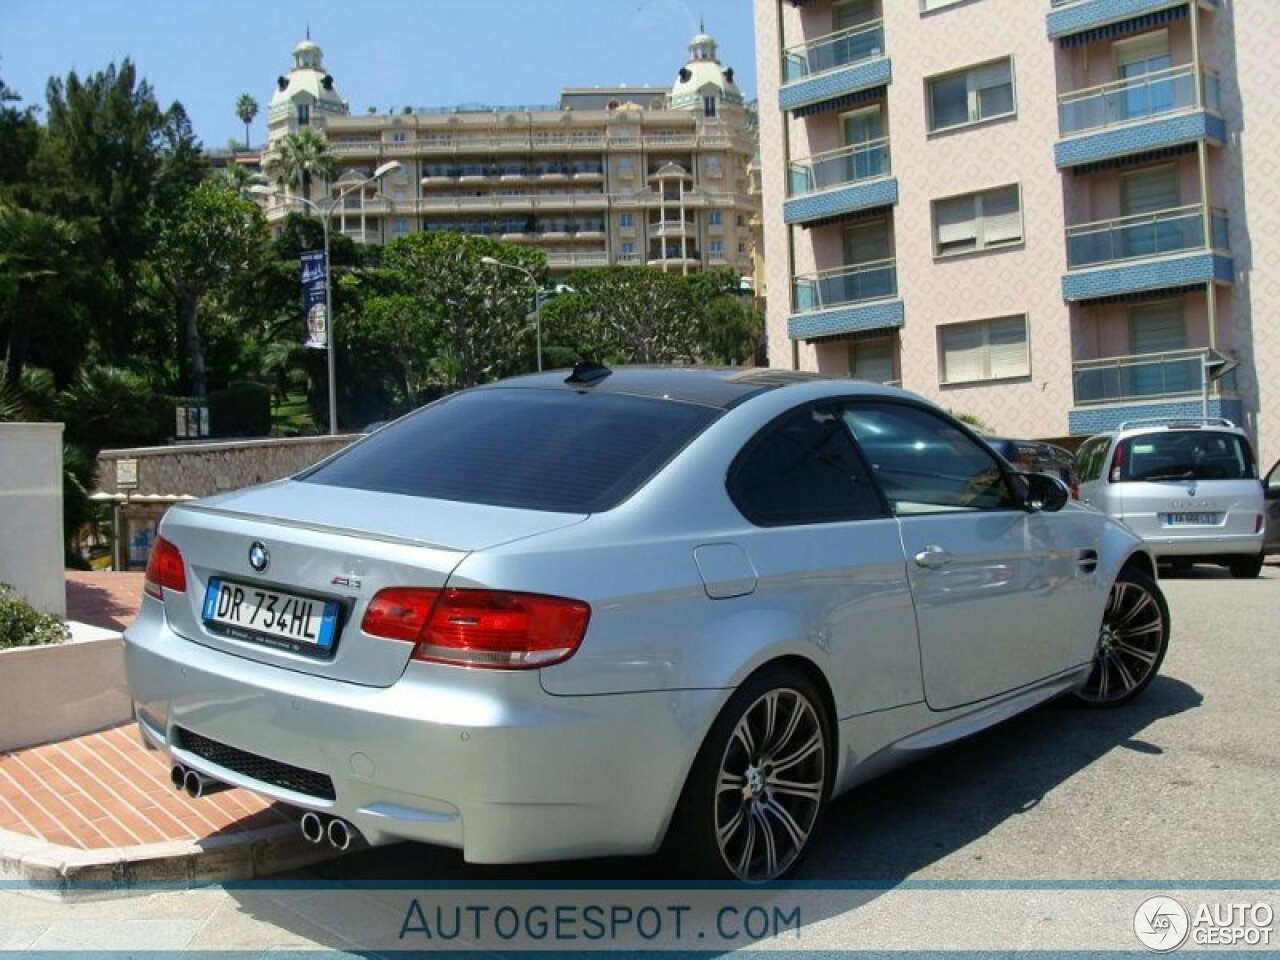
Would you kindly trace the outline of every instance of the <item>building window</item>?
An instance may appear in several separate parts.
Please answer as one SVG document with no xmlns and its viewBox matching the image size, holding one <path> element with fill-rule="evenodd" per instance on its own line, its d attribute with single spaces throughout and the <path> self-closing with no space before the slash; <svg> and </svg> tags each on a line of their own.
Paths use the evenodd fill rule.
<svg viewBox="0 0 1280 960">
<path fill-rule="evenodd" d="M 736 218 L 736 225 L 740 228 L 745 226 L 745 218 L 743 214 L 738 214 Z"/>
<path fill-rule="evenodd" d="M 745 242 L 740 242 L 737 247 L 737 251 L 739 255 L 744 255 L 746 252 L 746 246 Z"/>
<path fill-rule="evenodd" d="M 1023 238 L 1023 229 L 1019 190 L 1017 184 L 976 193 L 939 200 L 933 202 L 934 244 L 935 255 L 939 257 L 982 250 L 1019 243 Z"/>
<path fill-rule="evenodd" d="M 889 383 L 896 380 L 895 361 L 895 339 L 891 337 L 877 337 L 877 338 L 854 341 L 849 346 L 849 374 L 854 379 L 880 383 Z"/>
<path fill-rule="evenodd" d="M 620 214 L 620 218 L 619 223 L 622 228 L 630 228 L 634 227 L 634 214 L 630 212 L 625 212 Z"/>
<path fill-rule="evenodd" d="M 939 351 L 943 384 L 950 384 L 1024 377 L 1030 374 L 1027 321 L 1025 315 L 945 325 L 938 328 Z"/>
<path fill-rule="evenodd" d="M 397 143 L 404 143 L 406 140 L 406 134 L 402 131 L 397 131 L 392 133 L 392 142 Z"/>
<path fill-rule="evenodd" d="M 310 105 L 303 103 L 297 105 L 297 121 L 299 125 L 309 125 L 310 117 Z"/>
<path fill-rule="evenodd" d="M 928 12 L 941 9 L 964 1 L 962 0 L 921 0 L 921 12 Z"/>
<path fill-rule="evenodd" d="M 722 169 L 720 157 L 715 155 L 706 157 L 704 162 L 705 166 L 705 172 L 710 176 L 718 176 L 722 174 Z"/>
<path fill-rule="evenodd" d="M 629 241 L 621 243 L 621 255 L 628 257 L 634 255 L 634 243 Z"/>
<path fill-rule="evenodd" d="M 618 173 L 622 176 L 631 176 L 633 173 L 633 160 L 629 157 L 623 157 L 618 159 L 617 164 Z"/>
<path fill-rule="evenodd" d="M 401 217 L 394 218 L 393 232 L 398 235 L 407 233 L 407 223 L 405 218 Z"/>
<path fill-rule="evenodd" d="M 928 80 L 929 130 L 936 131 L 1015 114 L 1016 110 L 1012 59 L 1006 58 Z"/>
<path fill-rule="evenodd" d="M 704 115 L 709 118 L 712 118 L 716 116 L 716 96 L 706 96 L 703 98 L 704 102 Z"/>
<path fill-rule="evenodd" d="M 722 258 L 724 254 L 723 241 L 719 239 L 711 239 L 709 242 L 710 256 L 714 258 Z"/>
<path fill-rule="evenodd" d="M 709 225 L 714 226 L 718 226 L 722 225 L 722 212 L 717 210 L 709 211 Z"/>
</svg>

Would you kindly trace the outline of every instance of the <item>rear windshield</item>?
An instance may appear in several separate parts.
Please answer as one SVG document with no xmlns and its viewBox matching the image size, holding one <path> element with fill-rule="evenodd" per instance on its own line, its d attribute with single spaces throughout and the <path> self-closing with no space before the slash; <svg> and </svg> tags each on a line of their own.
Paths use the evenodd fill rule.
<svg viewBox="0 0 1280 960">
<path fill-rule="evenodd" d="M 455 394 L 381 430 L 334 458 L 297 478 L 306 482 L 421 497 L 545 511 L 587 513 L 611 509 L 635 491 L 720 413 L 713 408 L 661 399 L 528 388 L 495 388 Z"/>
<path fill-rule="evenodd" d="M 1252 454 L 1247 441 L 1237 434 L 1198 430 L 1174 430 L 1133 437 L 1121 442 L 1120 476 L 1114 479 L 1129 481 L 1244 479 L 1256 476 Z"/>
</svg>

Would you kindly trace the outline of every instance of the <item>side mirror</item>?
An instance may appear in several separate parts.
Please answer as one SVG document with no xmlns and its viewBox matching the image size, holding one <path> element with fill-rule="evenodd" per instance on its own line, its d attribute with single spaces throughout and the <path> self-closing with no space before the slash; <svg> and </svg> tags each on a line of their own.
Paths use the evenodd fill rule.
<svg viewBox="0 0 1280 960">
<path fill-rule="evenodd" d="M 1025 483 L 1026 496 L 1024 502 L 1024 508 L 1029 512 L 1058 512 L 1070 501 L 1070 490 L 1059 478 L 1039 473 L 1024 473 L 1019 475 Z"/>
</svg>

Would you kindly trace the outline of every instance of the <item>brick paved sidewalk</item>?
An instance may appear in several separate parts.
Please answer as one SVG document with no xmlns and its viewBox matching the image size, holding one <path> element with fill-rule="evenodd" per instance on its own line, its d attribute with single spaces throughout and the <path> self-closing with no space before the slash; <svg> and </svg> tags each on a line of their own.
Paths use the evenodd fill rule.
<svg viewBox="0 0 1280 960">
<path fill-rule="evenodd" d="M 113 630 L 122 630 L 134 619 L 141 604 L 144 576 L 141 572 L 87 571 L 66 571 L 67 619 Z"/>
</svg>

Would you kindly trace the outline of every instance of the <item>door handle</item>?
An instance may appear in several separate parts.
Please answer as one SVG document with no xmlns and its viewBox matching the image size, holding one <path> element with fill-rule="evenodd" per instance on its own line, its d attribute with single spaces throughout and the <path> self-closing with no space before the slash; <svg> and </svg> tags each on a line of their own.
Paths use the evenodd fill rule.
<svg viewBox="0 0 1280 960">
<path fill-rule="evenodd" d="M 1085 549 L 1078 552 L 1076 563 L 1078 568 L 1085 573 L 1092 573 L 1096 571 L 1098 566 L 1099 561 L 1098 552 L 1092 549 Z"/>
<path fill-rule="evenodd" d="M 954 559 L 952 554 L 939 546 L 929 545 L 914 555 L 914 560 L 918 566 L 929 569 L 936 569 L 944 567 L 951 563 Z"/>
</svg>

